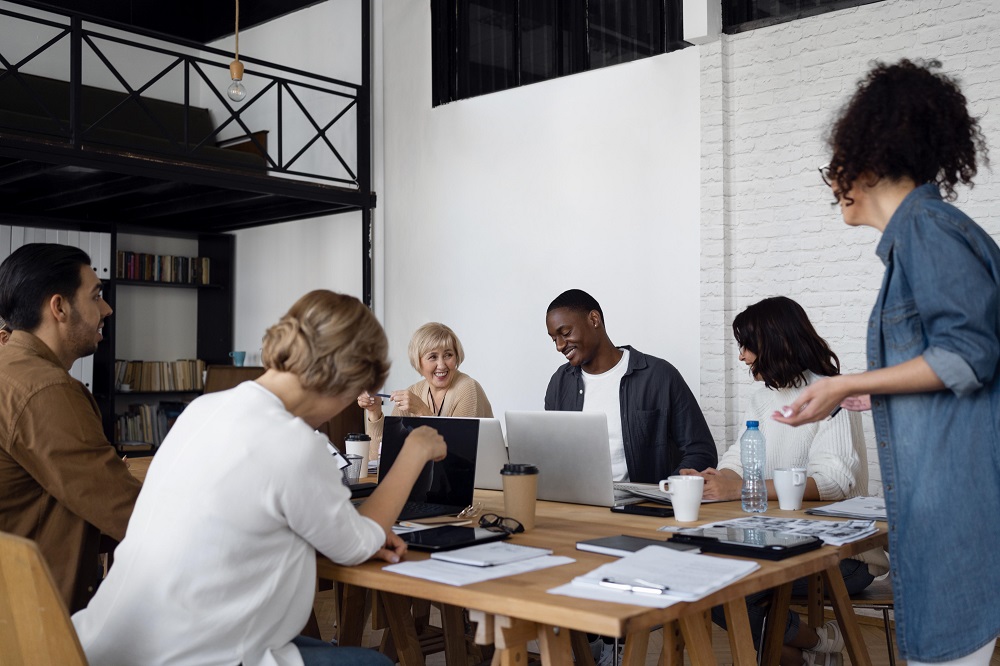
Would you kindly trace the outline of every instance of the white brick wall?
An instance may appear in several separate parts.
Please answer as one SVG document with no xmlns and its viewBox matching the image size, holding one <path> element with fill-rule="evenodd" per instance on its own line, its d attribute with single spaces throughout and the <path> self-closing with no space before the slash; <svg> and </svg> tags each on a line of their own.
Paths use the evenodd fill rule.
<svg viewBox="0 0 1000 666">
<path fill-rule="evenodd" d="M 771 295 L 787 295 L 801 303 L 818 329 L 840 357 L 844 372 L 864 369 L 866 321 L 882 278 L 882 265 L 874 253 L 879 234 L 868 228 L 846 228 L 816 169 L 829 160 L 824 136 L 837 110 L 846 102 L 873 60 L 895 61 L 903 57 L 941 59 L 945 71 L 959 79 L 996 159 L 1000 158 L 1000 15 L 995 0 L 888 0 L 731 36 L 700 47 L 702 116 L 701 191 L 701 292 L 702 298 L 701 403 L 717 441 L 730 446 L 739 435 L 742 412 L 751 383 L 730 332 L 733 317 L 749 304 Z M 1000 175 L 983 168 L 973 190 L 961 189 L 957 204 L 995 237 L 1000 239 Z M 870 417 L 866 415 L 872 493 L 882 492 Z"/>
</svg>

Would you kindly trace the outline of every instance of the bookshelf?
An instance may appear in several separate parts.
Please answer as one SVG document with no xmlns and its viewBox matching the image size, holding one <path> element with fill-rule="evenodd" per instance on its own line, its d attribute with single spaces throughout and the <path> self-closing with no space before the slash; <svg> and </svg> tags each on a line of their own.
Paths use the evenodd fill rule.
<svg viewBox="0 0 1000 666">
<path fill-rule="evenodd" d="M 201 370 L 209 364 L 228 364 L 233 335 L 234 236 L 226 234 L 189 234 L 136 232 L 120 228 L 112 235 L 113 276 L 105 282 L 105 298 L 114 310 L 105 327 L 105 340 L 95 356 L 94 394 L 101 408 L 106 435 L 122 453 L 132 456 L 153 454 L 154 449 L 149 443 L 161 441 L 164 427 L 175 418 L 183 405 L 202 393 Z M 119 252 L 154 257 L 199 257 L 210 268 L 207 284 L 199 280 L 178 282 L 118 278 L 123 272 L 116 269 Z M 121 367 L 116 361 L 142 362 L 156 379 L 134 385 L 130 391 L 120 391 Z M 119 433 L 142 433 L 143 444 L 128 444 L 139 438 L 115 436 Z M 192 361 L 182 372 L 180 360 Z M 199 260 L 198 274 L 204 269 Z"/>
</svg>

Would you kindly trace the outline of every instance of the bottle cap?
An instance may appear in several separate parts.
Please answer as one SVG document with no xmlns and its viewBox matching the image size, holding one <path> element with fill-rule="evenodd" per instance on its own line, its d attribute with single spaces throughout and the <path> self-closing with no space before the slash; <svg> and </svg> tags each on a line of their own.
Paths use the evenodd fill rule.
<svg viewBox="0 0 1000 666">
<path fill-rule="evenodd" d="M 759 426 L 759 422 L 755 420 L 749 420 L 746 422 L 747 428 L 758 428 Z"/>
</svg>

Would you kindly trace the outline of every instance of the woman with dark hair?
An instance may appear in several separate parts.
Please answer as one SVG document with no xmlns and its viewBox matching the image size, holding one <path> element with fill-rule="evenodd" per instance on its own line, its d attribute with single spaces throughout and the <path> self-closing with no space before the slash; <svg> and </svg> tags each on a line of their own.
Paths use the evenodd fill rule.
<svg viewBox="0 0 1000 666">
<path fill-rule="evenodd" d="M 888 514 L 897 643 L 907 663 L 988 664 L 1000 629 L 1000 605 L 992 597 L 1000 587 L 1000 568 L 996 564 L 996 539 L 1000 526 L 1000 248 L 982 228 L 941 197 L 953 199 L 958 182 L 971 186 L 980 155 L 985 163 L 985 141 L 955 80 L 935 71 L 941 64 L 902 61 L 894 65 L 877 64 L 862 82 L 834 126 L 829 142 L 833 158 L 820 172 L 838 202 L 846 224 L 869 226 L 883 233 L 876 251 L 887 269 L 868 325 L 868 372 L 819 379 L 773 417 L 792 426 L 819 421 L 848 398 L 870 395 Z"/>
<path fill-rule="evenodd" d="M 371 311 L 355 298 L 318 289 L 303 296 L 264 336 L 262 354 L 264 375 L 230 390 L 202 396 L 188 406 L 167 435 L 151 465 L 125 537 L 116 551 L 115 563 L 88 607 L 72 618 L 89 663 L 111 666 L 183 664 L 265 666 L 389 665 L 388 658 L 372 650 L 336 646 L 298 635 L 310 615 L 315 591 L 317 551 L 339 564 L 355 565 L 374 557 L 396 563 L 407 548 L 391 528 L 426 462 L 443 459 L 447 451 L 443 439 L 430 427 L 417 428 L 409 435 L 389 474 L 359 509 L 355 509 L 334 458 L 327 451 L 328 439 L 314 430 L 355 401 L 359 391 L 378 387 L 389 370 L 386 336 Z"/>
<path fill-rule="evenodd" d="M 840 373 L 839 359 L 826 342 L 816 331 L 802 307 L 792 299 L 780 296 L 765 299 L 748 307 L 733 320 L 733 332 L 740 349 L 740 360 L 748 366 L 752 378 L 764 385 L 751 394 L 744 420 L 758 420 L 766 441 L 766 462 L 764 470 L 769 500 L 778 499 L 772 478 L 776 469 L 799 467 L 807 470 L 804 499 L 834 501 L 868 493 L 868 468 L 865 442 L 860 416 L 855 412 L 842 411 L 833 418 L 802 428 L 789 428 L 770 419 L 772 412 L 791 402 L 813 382 Z M 841 664 L 844 643 L 836 620 L 816 629 L 803 623 L 797 613 L 788 611 L 781 664 L 785 665 L 816 664 Z M 717 470 L 710 468 L 699 473 L 705 479 L 704 496 L 709 499 L 734 500 L 740 499 L 743 473 L 740 444 L 736 443 L 721 456 Z M 882 550 L 874 550 L 841 562 L 841 571 L 850 594 L 859 592 L 888 570 L 888 563 Z M 748 596 L 748 608 L 754 640 L 759 640 L 766 610 L 763 606 L 768 594 Z M 803 579 L 795 584 L 794 594 L 807 595 L 807 583 Z M 715 619 L 723 625 L 724 616 L 720 608 L 713 612 Z"/>
</svg>

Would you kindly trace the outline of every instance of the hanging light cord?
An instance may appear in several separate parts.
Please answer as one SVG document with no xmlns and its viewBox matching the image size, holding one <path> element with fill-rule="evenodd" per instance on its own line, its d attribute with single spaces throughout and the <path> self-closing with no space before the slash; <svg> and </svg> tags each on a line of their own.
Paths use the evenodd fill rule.
<svg viewBox="0 0 1000 666">
<path fill-rule="evenodd" d="M 238 61 L 239 59 L 239 0 L 235 0 L 235 48 L 234 59 Z"/>
</svg>

